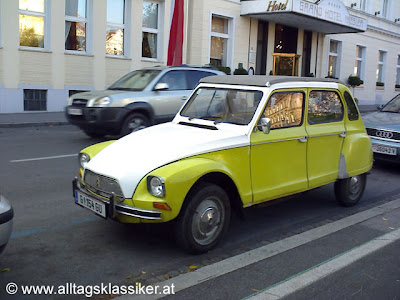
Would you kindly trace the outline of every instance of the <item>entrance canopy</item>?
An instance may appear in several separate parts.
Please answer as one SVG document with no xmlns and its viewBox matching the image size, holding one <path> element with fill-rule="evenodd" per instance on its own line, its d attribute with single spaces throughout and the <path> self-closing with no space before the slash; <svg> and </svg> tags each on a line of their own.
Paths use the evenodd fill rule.
<svg viewBox="0 0 400 300">
<path fill-rule="evenodd" d="M 321 32 L 326 34 L 345 33 L 354 33 L 366 31 L 367 27 L 367 20 L 350 14 L 345 5 L 340 0 L 322 0 L 315 3 L 304 0 L 249 0 L 245 1 L 241 0 L 241 15 L 255 18 L 266 21 L 317 32 Z"/>
</svg>

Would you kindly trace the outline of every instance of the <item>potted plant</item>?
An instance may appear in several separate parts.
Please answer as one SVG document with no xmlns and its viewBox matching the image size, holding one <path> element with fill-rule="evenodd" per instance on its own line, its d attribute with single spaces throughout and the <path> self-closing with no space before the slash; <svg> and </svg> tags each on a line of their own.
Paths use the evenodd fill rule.
<svg viewBox="0 0 400 300">
<path fill-rule="evenodd" d="M 347 80 L 348 84 L 352 87 L 353 93 L 353 97 L 355 93 L 355 91 L 354 90 L 356 86 L 359 86 L 363 84 L 363 80 L 361 80 L 358 76 L 354 75 L 350 75 Z"/>
</svg>

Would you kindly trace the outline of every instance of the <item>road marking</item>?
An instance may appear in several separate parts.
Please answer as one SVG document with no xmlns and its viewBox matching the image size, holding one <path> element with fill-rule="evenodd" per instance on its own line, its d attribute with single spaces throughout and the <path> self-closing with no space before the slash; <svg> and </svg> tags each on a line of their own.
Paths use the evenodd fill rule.
<svg viewBox="0 0 400 300">
<path fill-rule="evenodd" d="M 378 237 L 368 242 L 343 253 L 336 256 L 309 269 L 290 277 L 289 278 L 267 288 L 262 291 L 244 299 L 251 300 L 273 300 L 280 299 L 296 292 L 338 271 L 372 253 L 381 249 L 400 239 L 400 229 L 396 230 Z"/>
<path fill-rule="evenodd" d="M 295 248 L 344 229 L 385 213 L 389 212 L 400 207 L 400 198 L 395 200 L 355 214 L 351 216 L 344 218 L 310 230 L 252 250 L 226 259 L 217 263 L 203 267 L 193 272 L 184 274 L 156 284 L 162 289 L 166 286 L 170 286 L 174 283 L 174 291 L 177 292 L 229 273 Z M 162 296 L 152 295 L 147 295 L 143 299 L 158 299 Z M 141 297 L 135 297 L 135 299 L 141 299 Z M 125 298 L 123 295 L 121 298 Z"/>
<path fill-rule="evenodd" d="M 72 226 L 84 223 L 91 222 L 99 220 L 101 220 L 102 219 L 96 216 L 97 217 L 88 217 L 80 220 L 76 220 L 71 222 L 67 224 L 60 225 L 47 228 L 40 228 L 32 229 L 20 232 L 13 232 L 11 235 L 11 239 L 16 238 L 27 236 L 34 234 L 56 230 L 61 229 L 68 228 Z"/>
<path fill-rule="evenodd" d="M 51 159 L 55 159 L 69 157 L 73 157 L 79 155 L 77 154 L 69 154 L 67 155 L 50 156 L 48 157 L 32 158 L 28 159 L 12 160 L 9 162 L 13 163 L 26 162 L 31 161 L 46 160 Z"/>
</svg>

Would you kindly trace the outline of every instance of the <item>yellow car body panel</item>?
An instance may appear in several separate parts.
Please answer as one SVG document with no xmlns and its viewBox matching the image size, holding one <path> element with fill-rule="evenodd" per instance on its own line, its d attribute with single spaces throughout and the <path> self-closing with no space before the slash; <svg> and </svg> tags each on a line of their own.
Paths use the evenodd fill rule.
<svg viewBox="0 0 400 300">
<path fill-rule="evenodd" d="M 252 202 L 252 196 L 250 174 L 248 158 L 249 147 L 239 147 L 200 155 L 184 159 L 161 167 L 153 171 L 143 178 L 139 184 L 135 192 L 132 200 L 133 206 L 148 210 L 156 210 L 153 206 L 154 202 L 167 204 L 172 210 L 161 210 L 162 220 L 141 220 L 146 223 L 165 222 L 174 219 L 179 213 L 186 197 L 190 190 L 199 179 L 205 175 L 212 173 L 220 173 L 224 174 L 233 180 L 238 190 L 244 205 Z M 162 177 L 165 181 L 166 194 L 163 198 L 156 197 L 150 194 L 147 189 L 147 177 L 151 175 L 156 175 Z"/>
</svg>

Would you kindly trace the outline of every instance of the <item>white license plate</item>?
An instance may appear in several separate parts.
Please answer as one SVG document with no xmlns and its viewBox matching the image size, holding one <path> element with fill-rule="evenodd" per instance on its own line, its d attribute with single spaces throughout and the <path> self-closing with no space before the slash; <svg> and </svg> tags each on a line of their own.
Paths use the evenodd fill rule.
<svg viewBox="0 0 400 300">
<path fill-rule="evenodd" d="M 385 146 L 380 145 L 372 144 L 372 148 L 373 152 L 378 153 L 390 155 L 397 155 L 397 149 L 393 147 Z"/>
<path fill-rule="evenodd" d="M 72 108 L 68 108 L 68 114 L 73 115 L 81 115 L 83 114 L 82 109 Z"/>
<path fill-rule="evenodd" d="M 103 217 L 106 218 L 106 205 L 100 201 L 94 199 L 83 194 L 78 191 L 75 191 L 75 202 L 80 205 L 86 208 Z"/>
</svg>

